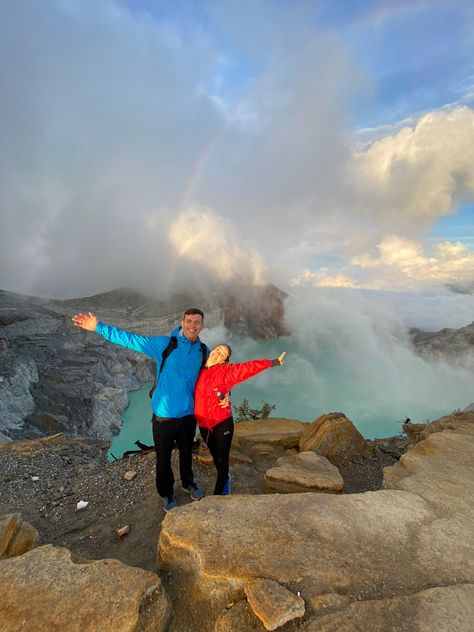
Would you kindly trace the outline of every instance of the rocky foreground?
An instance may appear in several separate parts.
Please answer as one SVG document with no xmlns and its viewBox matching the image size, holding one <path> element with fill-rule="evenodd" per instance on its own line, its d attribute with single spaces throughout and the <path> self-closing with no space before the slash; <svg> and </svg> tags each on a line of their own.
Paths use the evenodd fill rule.
<svg viewBox="0 0 474 632">
<path fill-rule="evenodd" d="M 180 506 L 164 517 L 153 488 L 153 454 L 138 455 L 124 461 L 103 465 L 100 443 L 59 437 L 33 442 L 14 442 L 1 447 L 1 512 L 9 512 L 0 535 L 1 630 L 147 630 L 241 632 L 278 629 L 284 631 L 472 631 L 474 620 L 474 513 L 471 487 L 474 480 L 474 413 L 458 413 L 426 425 L 405 425 L 410 444 L 406 452 L 406 439 L 366 442 L 342 413 L 330 413 L 308 425 L 287 419 L 238 424 L 232 457 L 233 489 L 232 497 L 208 497 L 194 504 L 178 492 Z M 214 477 L 206 452 L 196 454 L 196 474 L 209 493 Z M 21 508 L 23 516 L 39 533 L 12 514 Z M 90 502 L 86 508 L 76 512 L 76 503 L 82 499 Z M 128 525 L 129 533 L 120 537 L 115 530 Z M 37 537 L 40 545 L 28 551 Z"/>
</svg>

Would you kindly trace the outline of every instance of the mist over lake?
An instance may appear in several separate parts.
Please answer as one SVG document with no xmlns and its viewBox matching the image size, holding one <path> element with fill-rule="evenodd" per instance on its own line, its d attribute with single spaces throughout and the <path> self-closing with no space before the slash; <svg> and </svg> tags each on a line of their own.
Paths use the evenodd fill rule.
<svg viewBox="0 0 474 632">
<path fill-rule="evenodd" d="M 366 438 L 393 436 L 401 431 L 400 423 L 406 416 L 416 423 L 435 419 L 456 409 L 466 407 L 474 398 L 472 386 L 473 367 L 460 361 L 455 365 L 439 359 L 420 357 L 412 348 L 407 325 L 432 323 L 435 327 L 454 323 L 454 318 L 468 320 L 472 299 L 464 312 L 458 301 L 454 310 L 430 296 L 412 298 L 408 315 L 403 312 L 403 297 L 367 297 L 359 292 L 343 291 L 319 291 L 291 298 L 286 302 L 286 322 L 292 335 L 273 340 L 233 339 L 223 326 L 204 330 L 201 338 L 211 347 L 220 342 L 229 342 L 233 348 L 232 362 L 239 362 L 262 357 L 273 359 L 283 351 L 287 352 L 284 366 L 270 369 L 234 388 L 232 392 L 232 405 L 240 405 L 243 399 L 248 399 L 252 408 L 259 408 L 264 400 L 277 406 L 272 416 L 298 419 L 307 423 L 328 412 L 339 411 L 347 415 Z M 130 393 L 130 407 L 123 413 L 123 430 L 112 442 L 111 450 L 118 458 L 126 449 L 136 449 L 136 439 L 152 446 L 151 425 L 151 412 L 148 385 L 139 391 Z"/>
</svg>

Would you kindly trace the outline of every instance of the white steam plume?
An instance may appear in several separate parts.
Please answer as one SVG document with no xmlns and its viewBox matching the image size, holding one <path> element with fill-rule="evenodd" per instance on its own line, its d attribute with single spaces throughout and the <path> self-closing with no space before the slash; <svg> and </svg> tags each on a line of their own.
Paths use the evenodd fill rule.
<svg viewBox="0 0 474 632">
<path fill-rule="evenodd" d="M 252 397 L 257 405 L 262 399 L 277 404 L 276 415 L 294 417 L 309 421 L 324 413 L 338 410 L 347 414 L 367 437 L 388 436 L 398 433 L 401 427 L 395 424 L 407 414 L 413 421 L 423 422 L 428 417 L 432 419 L 468 405 L 474 398 L 473 378 L 474 366 L 472 357 L 463 365 L 451 366 L 446 362 L 421 358 L 411 347 L 405 323 L 400 315 L 403 305 L 396 308 L 382 295 L 342 290 L 318 289 L 287 301 L 286 319 L 293 339 L 281 339 L 269 345 L 265 352 L 269 358 L 284 350 L 288 352 L 285 365 L 281 370 L 268 372 L 252 382 Z M 256 342 L 249 341 L 244 345 L 235 345 L 236 360 L 248 359 L 262 353 Z M 233 398 L 239 401 L 236 391 Z M 428 296 L 424 305 L 430 304 Z"/>
</svg>

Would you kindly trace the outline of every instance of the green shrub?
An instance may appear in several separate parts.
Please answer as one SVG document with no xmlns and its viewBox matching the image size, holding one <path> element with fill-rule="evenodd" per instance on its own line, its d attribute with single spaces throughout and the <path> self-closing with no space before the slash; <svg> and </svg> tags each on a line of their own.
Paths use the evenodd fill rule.
<svg viewBox="0 0 474 632">
<path fill-rule="evenodd" d="M 247 399 L 244 399 L 241 405 L 233 407 L 236 414 L 235 422 L 254 420 L 263 419 L 270 417 L 271 412 L 276 409 L 276 404 L 271 404 L 267 402 L 262 402 L 262 406 L 260 409 L 256 409 L 250 408 L 250 405 Z"/>
</svg>

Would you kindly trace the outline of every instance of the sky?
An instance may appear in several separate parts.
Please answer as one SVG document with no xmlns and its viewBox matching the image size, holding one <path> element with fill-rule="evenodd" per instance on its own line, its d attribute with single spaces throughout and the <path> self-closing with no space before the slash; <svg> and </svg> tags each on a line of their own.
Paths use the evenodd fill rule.
<svg viewBox="0 0 474 632">
<path fill-rule="evenodd" d="M 273 282 L 287 291 L 336 286 L 382 292 L 446 293 L 446 287 L 474 288 L 474 4 L 455 0 L 291 0 L 0 0 L 0 289 L 68 299 L 129 285 L 158 294 L 211 281 Z"/>
</svg>

